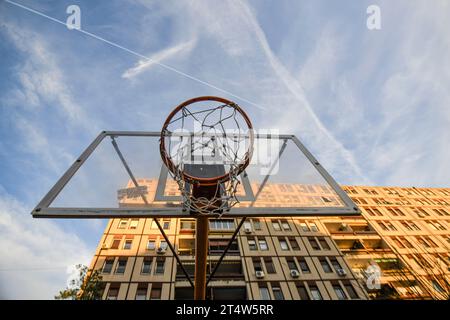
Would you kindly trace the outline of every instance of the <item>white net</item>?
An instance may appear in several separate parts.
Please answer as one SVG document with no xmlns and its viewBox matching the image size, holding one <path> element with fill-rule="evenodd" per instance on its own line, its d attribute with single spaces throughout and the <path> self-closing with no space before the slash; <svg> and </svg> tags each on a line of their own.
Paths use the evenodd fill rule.
<svg viewBox="0 0 450 320">
<path fill-rule="evenodd" d="M 216 101 L 201 101 L 181 107 L 168 119 L 161 133 L 161 155 L 172 177 L 177 183 L 183 199 L 183 204 L 185 209 L 197 214 L 220 214 L 234 206 L 239 202 L 236 196 L 237 189 L 240 182 L 239 175 L 245 168 L 251 159 L 253 144 L 253 134 L 250 121 L 237 104 L 233 103 L 220 103 Z M 209 187 L 208 196 L 194 196 L 194 190 L 196 186 Z"/>
</svg>

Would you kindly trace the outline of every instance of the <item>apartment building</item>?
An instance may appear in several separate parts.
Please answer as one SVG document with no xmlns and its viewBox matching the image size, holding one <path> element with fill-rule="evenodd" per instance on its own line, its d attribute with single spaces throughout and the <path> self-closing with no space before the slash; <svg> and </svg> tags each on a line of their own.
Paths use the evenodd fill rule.
<svg viewBox="0 0 450 320">
<path fill-rule="evenodd" d="M 450 189 L 435 189 L 346 186 L 342 187 L 362 210 L 362 215 L 357 217 L 289 217 L 248 219 L 208 285 L 207 294 L 208 299 L 270 299 L 319 300 L 395 298 L 404 299 L 443 299 L 448 298 L 450 230 Z M 91 268 L 101 271 L 105 287 L 102 299 L 192 299 L 193 290 L 152 219 L 110 219 L 92 261 Z M 195 219 L 160 219 L 161 224 L 192 279 L 194 275 L 195 241 Z M 239 219 L 210 219 L 208 270 L 211 272 L 239 222 Z M 271 206 L 285 198 L 293 185 L 273 185 L 267 195 Z M 329 197 L 316 196 L 327 191 L 311 185 L 303 188 L 312 194 L 301 201 L 323 201 L 321 205 L 330 203 Z M 380 277 L 374 280 L 372 269 L 380 270 Z M 126 197 L 122 191 L 120 201 L 127 201 Z"/>
<path fill-rule="evenodd" d="M 357 219 L 350 219 L 340 218 L 323 221 L 340 250 L 344 253 L 347 261 L 360 279 L 364 281 L 367 277 L 363 274 L 369 260 L 375 261 L 382 270 L 382 290 L 368 290 L 372 297 L 382 294 L 391 298 L 434 299 L 449 299 L 450 295 L 450 189 L 423 188 L 373 187 L 354 187 L 348 186 L 343 188 L 362 210 L 362 217 Z"/>
</svg>

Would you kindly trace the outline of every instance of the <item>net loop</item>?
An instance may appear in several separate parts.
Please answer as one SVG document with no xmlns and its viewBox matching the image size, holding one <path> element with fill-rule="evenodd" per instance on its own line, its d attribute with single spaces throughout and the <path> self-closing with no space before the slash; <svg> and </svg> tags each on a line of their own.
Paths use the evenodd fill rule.
<svg viewBox="0 0 450 320">
<path fill-rule="evenodd" d="M 228 211 L 239 202 L 237 195 L 240 183 L 239 176 L 249 164 L 252 156 L 254 138 L 252 125 L 247 115 L 236 103 L 223 98 L 207 96 L 191 99 L 186 101 L 173 110 L 167 119 L 161 131 L 160 148 L 162 159 L 169 170 L 171 176 L 177 184 L 183 200 L 183 208 L 199 215 L 212 214 L 221 215 L 224 211 Z M 209 187 L 209 196 L 194 196 L 194 187 Z"/>
</svg>

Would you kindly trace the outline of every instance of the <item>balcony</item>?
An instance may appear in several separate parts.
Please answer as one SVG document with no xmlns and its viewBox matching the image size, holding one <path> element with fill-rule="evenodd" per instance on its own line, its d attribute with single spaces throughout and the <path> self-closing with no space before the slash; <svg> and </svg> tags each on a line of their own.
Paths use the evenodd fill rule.
<svg viewBox="0 0 450 320">
<path fill-rule="evenodd" d="M 244 275 L 241 261 L 224 260 L 219 266 L 212 280 L 213 281 L 240 281 L 244 280 Z M 195 271 L 195 262 L 191 261 L 187 261 L 183 263 L 183 265 L 189 275 L 193 278 Z M 176 277 L 177 281 L 181 281 L 185 280 L 185 276 L 181 268 L 177 265 L 177 272 Z M 215 266 L 217 262 L 207 262 L 207 277 L 211 273 Z"/>
<path fill-rule="evenodd" d="M 326 228 L 327 228 L 331 235 L 378 235 L 376 231 L 372 227 L 366 223 L 346 223 L 335 222 L 331 223 L 325 223 Z"/>
<path fill-rule="evenodd" d="M 181 256 L 194 256 L 195 254 L 195 239 L 189 239 L 180 239 L 179 241 L 178 250 L 178 254 Z"/>
<path fill-rule="evenodd" d="M 335 243 L 343 254 L 350 257 L 355 256 L 362 256 L 373 257 L 373 255 L 383 255 L 391 253 L 392 251 L 382 239 L 378 237 L 379 238 L 349 239 L 344 238 L 342 239 L 338 239 L 334 238 Z"/>
<path fill-rule="evenodd" d="M 225 239 L 209 239 L 208 255 L 215 256 L 223 255 L 222 254 L 227 246 L 230 239 L 224 238 Z M 178 254 L 181 256 L 195 256 L 195 239 L 188 238 L 190 239 L 180 239 L 178 247 Z M 229 249 L 226 256 L 239 256 L 240 252 L 237 240 L 234 240 Z"/>
</svg>

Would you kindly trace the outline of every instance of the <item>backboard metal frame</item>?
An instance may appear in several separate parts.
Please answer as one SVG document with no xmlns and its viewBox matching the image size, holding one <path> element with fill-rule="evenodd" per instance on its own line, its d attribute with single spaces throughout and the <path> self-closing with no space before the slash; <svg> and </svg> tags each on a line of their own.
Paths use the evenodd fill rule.
<svg viewBox="0 0 450 320">
<path fill-rule="evenodd" d="M 148 136 L 160 138 L 160 132 L 144 131 L 102 131 L 95 139 L 75 161 L 37 205 L 32 212 L 33 218 L 147 218 L 170 217 L 176 218 L 185 217 L 193 217 L 190 213 L 184 210 L 180 207 L 167 207 L 163 208 L 151 207 L 85 208 L 71 208 L 51 207 L 52 203 L 66 185 L 99 145 L 106 137 L 143 137 Z M 337 215 L 346 216 L 360 215 L 361 211 L 350 198 L 339 186 L 329 173 L 323 167 L 299 140 L 295 135 L 278 135 L 277 138 L 281 140 L 292 140 L 294 143 L 312 164 L 343 202 L 345 206 L 337 207 L 280 208 L 265 208 L 247 207 L 235 208 L 230 212 L 224 212 L 221 217 L 231 217 L 235 218 L 244 217 L 297 216 L 333 216 Z M 242 179 L 244 187 L 247 190 L 245 179 L 247 179 L 245 172 L 242 172 Z M 160 182 L 162 176 L 167 175 L 163 167 L 160 174 Z M 211 214 L 211 219 L 215 216 Z M 259 137 L 258 133 L 255 138 Z"/>
</svg>

